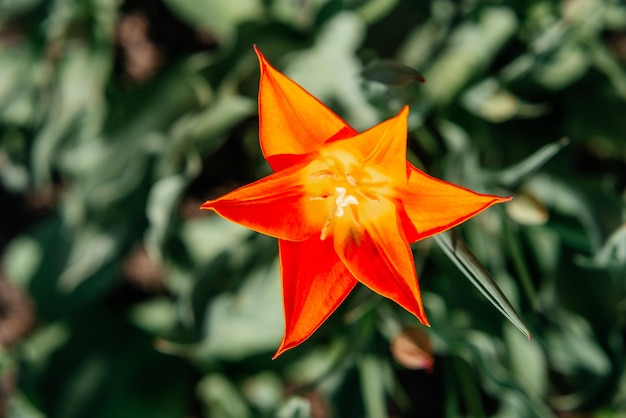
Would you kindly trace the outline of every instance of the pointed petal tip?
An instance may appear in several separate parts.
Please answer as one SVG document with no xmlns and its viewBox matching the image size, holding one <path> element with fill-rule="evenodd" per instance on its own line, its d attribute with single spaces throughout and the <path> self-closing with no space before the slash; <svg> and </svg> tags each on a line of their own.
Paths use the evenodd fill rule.
<svg viewBox="0 0 626 418">
<path fill-rule="evenodd" d="M 269 66 L 273 68 L 269 63 L 266 58 L 256 44 L 254 44 L 253 47 L 258 59 L 260 68 L 262 74 L 267 71 L 267 67 Z"/>
<path fill-rule="evenodd" d="M 277 71 L 273 65 L 269 62 L 265 56 L 261 51 L 255 43 L 253 47 L 258 59 L 260 68 L 261 68 L 261 73 L 268 71 L 268 67 L 272 70 Z"/>
<path fill-rule="evenodd" d="M 494 198 L 493 200 L 488 206 L 504 203 L 511 201 L 513 198 L 513 196 L 493 196 Z"/>
<path fill-rule="evenodd" d="M 253 44 L 253 48 L 256 54 L 260 61 L 265 61 L 265 57 L 264 56 L 256 44 Z"/>
<path fill-rule="evenodd" d="M 273 355 L 272 360 L 275 360 L 284 353 L 300 344 L 298 343 L 291 342 L 287 344 L 284 338 L 280 345 L 275 354 Z"/>
<path fill-rule="evenodd" d="M 408 118 L 409 112 L 410 110 L 408 105 L 404 105 L 396 115 L 388 119 L 384 122 L 391 121 L 400 121 L 404 122 L 408 125 Z"/>
<path fill-rule="evenodd" d="M 430 328 L 431 326 L 424 309 L 422 301 L 420 300 L 418 305 L 418 309 L 417 311 L 409 310 L 410 312 L 414 314 L 421 324 L 425 326 Z"/>
<path fill-rule="evenodd" d="M 204 210 L 212 210 L 214 205 L 214 201 L 210 200 L 209 200 L 205 202 L 199 207 L 199 209 Z"/>
</svg>

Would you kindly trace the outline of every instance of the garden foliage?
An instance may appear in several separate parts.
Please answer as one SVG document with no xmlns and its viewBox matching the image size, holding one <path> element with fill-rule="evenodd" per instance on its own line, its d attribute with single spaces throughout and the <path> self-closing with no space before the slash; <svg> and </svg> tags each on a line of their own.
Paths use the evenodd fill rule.
<svg viewBox="0 0 626 418">
<path fill-rule="evenodd" d="M 626 5 L 619 0 L 455 0 L 0 0 L 0 415 L 12 418 L 239 417 L 500 417 L 623 417 L 626 411 Z M 432 175 L 483 193 L 514 197 L 443 235 L 417 242 L 412 248 L 430 328 L 390 301 L 359 285 L 342 306 L 303 344 L 271 360 L 284 332 L 277 242 L 198 209 L 201 203 L 271 173 L 259 150 L 257 104 L 259 72 L 253 44 L 280 70 L 304 87 L 361 132 L 409 107 L 408 160 Z"/>
</svg>

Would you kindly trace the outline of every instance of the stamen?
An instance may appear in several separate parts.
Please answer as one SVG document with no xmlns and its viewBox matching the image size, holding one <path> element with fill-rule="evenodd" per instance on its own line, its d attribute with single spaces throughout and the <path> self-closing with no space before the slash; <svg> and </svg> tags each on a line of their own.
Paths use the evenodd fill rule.
<svg viewBox="0 0 626 418">
<path fill-rule="evenodd" d="M 347 190 L 343 187 L 336 187 L 335 189 L 338 195 L 337 195 L 335 203 L 336 203 L 336 207 L 335 216 L 342 217 L 345 213 L 344 208 L 350 205 L 359 205 L 358 201 L 355 196 L 351 195 L 346 195 Z"/>
<path fill-rule="evenodd" d="M 327 170 L 322 170 L 315 172 L 310 175 L 311 178 L 319 179 L 322 178 L 335 177 L 335 175 L 331 172 Z"/>
<path fill-rule="evenodd" d="M 360 246 L 359 234 L 358 231 L 351 227 L 350 232 L 351 237 L 358 247 L 359 246 Z"/>
<path fill-rule="evenodd" d="M 366 189 L 363 189 L 359 191 L 369 199 L 377 202 L 378 200 L 379 202 L 379 198 L 375 193 L 370 190 Z"/>
<path fill-rule="evenodd" d="M 330 215 L 327 219 L 325 224 L 323 228 L 322 229 L 320 236 L 320 240 L 323 241 L 326 239 L 328 231 L 332 223 L 333 217 L 331 216 Z"/>
<path fill-rule="evenodd" d="M 356 228 L 361 228 L 361 226 L 359 214 L 358 210 L 354 207 L 350 207 L 352 214 L 352 220 Z"/>
<path fill-rule="evenodd" d="M 316 200 L 323 200 L 327 199 L 330 195 L 330 193 L 326 192 L 324 192 L 324 193 L 318 196 L 313 196 L 309 197 L 309 200 L 315 201 Z"/>
</svg>

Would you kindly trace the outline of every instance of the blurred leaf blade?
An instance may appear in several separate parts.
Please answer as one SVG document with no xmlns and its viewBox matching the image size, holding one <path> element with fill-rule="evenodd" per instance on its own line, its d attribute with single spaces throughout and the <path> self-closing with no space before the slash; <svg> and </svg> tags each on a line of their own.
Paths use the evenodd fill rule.
<svg viewBox="0 0 626 418">
<path fill-rule="evenodd" d="M 524 321 L 511 304 L 487 271 L 476 258 L 471 251 L 456 233 L 452 232 L 445 232 L 434 236 L 435 241 L 448 257 L 481 293 L 521 332 L 530 340 L 532 335 L 530 330 Z"/>
<path fill-rule="evenodd" d="M 370 418 L 386 416 L 387 414 L 385 398 L 385 390 L 380 361 L 374 357 L 365 355 L 359 362 L 360 382 L 364 398 L 366 416 Z"/>
<path fill-rule="evenodd" d="M 514 165 L 510 166 L 505 170 L 495 173 L 489 174 L 488 177 L 502 185 L 508 187 L 514 187 L 524 182 L 524 180 L 535 173 L 544 165 L 570 143 L 568 138 L 563 138 L 556 142 L 546 145 L 525 159 Z"/>
<path fill-rule="evenodd" d="M 381 60 L 370 63 L 360 72 L 365 79 L 392 86 L 402 86 L 415 81 L 423 83 L 427 81 L 420 72 L 409 66 L 390 60 Z"/>
</svg>

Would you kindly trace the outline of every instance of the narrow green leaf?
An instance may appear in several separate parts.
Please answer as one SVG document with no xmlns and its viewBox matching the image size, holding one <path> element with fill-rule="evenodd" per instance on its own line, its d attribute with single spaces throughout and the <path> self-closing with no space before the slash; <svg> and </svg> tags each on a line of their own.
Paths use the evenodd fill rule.
<svg viewBox="0 0 626 418">
<path fill-rule="evenodd" d="M 504 331 L 504 341 L 506 342 L 509 361 L 509 367 L 514 380 L 520 385 L 531 398 L 536 400 L 541 398 L 542 394 L 547 392 L 549 385 L 547 362 L 546 356 L 544 352 L 544 348 L 537 344 L 524 344 L 522 336 L 511 328 L 507 327 Z"/>
<path fill-rule="evenodd" d="M 603 268 L 613 268 L 626 266 L 626 224 L 620 226 L 617 230 L 610 235 L 606 242 L 596 253 L 591 264 Z"/>
<path fill-rule="evenodd" d="M 453 231 L 449 231 L 434 236 L 435 241 L 444 252 L 479 291 L 515 326 L 530 340 L 532 336 L 528 327 L 485 268 L 467 246 L 457 233 Z"/>
<path fill-rule="evenodd" d="M 386 409 L 385 395 L 384 378 L 382 368 L 381 360 L 371 355 L 364 355 L 358 363 L 360 375 L 360 385 L 363 396 L 366 415 L 368 418 L 383 417 L 388 415 Z"/>
<path fill-rule="evenodd" d="M 469 364 L 458 357 L 453 357 L 453 367 L 455 371 L 454 376 L 459 387 L 459 391 L 469 412 L 469 416 L 480 417 L 486 417 L 478 386 L 474 373 Z"/>
<path fill-rule="evenodd" d="M 527 158 L 516 164 L 502 171 L 489 174 L 490 180 L 493 180 L 504 186 L 511 187 L 519 184 L 532 175 L 560 151 L 569 144 L 569 139 L 565 137 L 558 141 L 545 145 Z"/>
</svg>

